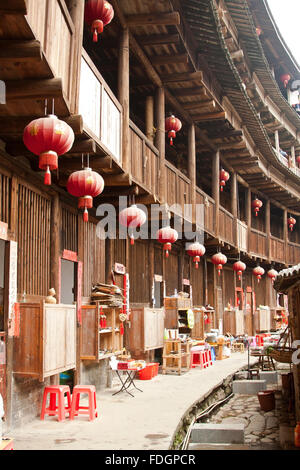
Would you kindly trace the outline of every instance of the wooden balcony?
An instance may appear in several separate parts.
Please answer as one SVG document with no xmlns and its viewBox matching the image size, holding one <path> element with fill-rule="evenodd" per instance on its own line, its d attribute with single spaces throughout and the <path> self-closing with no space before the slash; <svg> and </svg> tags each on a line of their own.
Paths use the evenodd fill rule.
<svg viewBox="0 0 300 470">
<path fill-rule="evenodd" d="M 250 232 L 249 241 L 249 252 L 251 255 L 255 255 L 264 258 L 268 258 L 267 249 L 267 236 L 266 234 L 255 229 L 251 228 Z"/>
<path fill-rule="evenodd" d="M 270 236 L 269 243 L 269 258 L 273 261 L 284 263 L 286 258 L 285 253 L 285 244 L 284 240 L 282 240 L 273 236 Z"/>
<path fill-rule="evenodd" d="M 219 216 L 219 235 L 222 240 L 230 244 L 230 245 L 234 245 L 235 243 L 235 233 L 234 227 L 235 229 L 234 219 L 233 215 L 220 205 Z"/>
<path fill-rule="evenodd" d="M 196 190 L 196 204 L 200 206 L 201 205 L 203 205 L 204 209 L 204 223 L 205 231 L 209 233 L 210 235 L 214 235 L 215 233 L 215 203 L 213 199 L 204 193 L 201 189 L 197 187 Z"/>
<path fill-rule="evenodd" d="M 192 189 L 190 180 L 174 166 L 170 162 L 166 161 L 165 167 L 166 173 L 166 186 L 165 193 L 166 201 L 169 206 L 172 206 L 171 211 L 176 214 L 180 215 L 184 215 L 186 220 L 192 220 Z"/>
<path fill-rule="evenodd" d="M 288 242 L 287 249 L 287 264 L 294 265 L 299 263 L 300 259 L 300 245 L 290 242 Z"/>
<path fill-rule="evenodd" d="M 246 254 L 248 251 L 248 225 L 243 222 L 239 220 L 237 220 L 236 231 L 237 229 L 237 248 L 241 251 L 245 252 Z"/>
</svg>

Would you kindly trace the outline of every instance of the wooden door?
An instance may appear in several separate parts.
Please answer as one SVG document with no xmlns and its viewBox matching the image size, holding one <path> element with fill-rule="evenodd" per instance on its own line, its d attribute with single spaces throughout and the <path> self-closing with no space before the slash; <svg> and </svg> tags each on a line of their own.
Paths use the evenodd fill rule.
<svg viewBox="0 0 300 470">
<path fill-rule="evenodd" d="M 163 346 L 164 325 L 163 320 L 162 310 L 156 309 L 144 308 L 144 334 L 145 342 L 144 346 L 145 350 L 150 350 L 160 348 L 164 347 Z"/>
<path fill-rule="evenodd" d="M 194 339 L 198 339 L 203 340 L 204 338 L 204 318 L 203 311 L 197 310 L 193 310 L 194 314 L 194 326 L 191 332 L 191 337 Z"/>
<path fill-rule="evenodd" d="M 81 334 L 80 339 L 80 356 L 81 360 L 97 360 L 99 355 L 99 308 L 95 305 L 86 305 L 82 307 L 81 311 L 82 319 L 82 325 L 80 331 Z"/>
</svg>

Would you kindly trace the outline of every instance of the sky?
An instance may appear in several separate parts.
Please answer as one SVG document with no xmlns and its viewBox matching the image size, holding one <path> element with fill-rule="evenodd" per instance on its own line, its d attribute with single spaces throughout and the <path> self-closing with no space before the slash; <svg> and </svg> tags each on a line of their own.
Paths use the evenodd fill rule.
<svg viewBox="0 0 300 470">
<path fill-rule="evenodd" d="M 299 36 L 300 22 L 300 0 L 268 0 L 268 4 L 279 30 L 285 42 L 298 64 L 300 65 L 300 40 Z"/>
</svg>

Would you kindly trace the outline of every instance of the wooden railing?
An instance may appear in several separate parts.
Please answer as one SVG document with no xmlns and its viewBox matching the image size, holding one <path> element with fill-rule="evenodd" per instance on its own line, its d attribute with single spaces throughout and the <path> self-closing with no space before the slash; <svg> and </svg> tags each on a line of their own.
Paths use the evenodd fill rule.
<svg viewBox="0 0 300 470">
<path fill-rule="evenodd" d="M 74 81 L 73 77 L 77 76 L 76 63 L 74 60 L 75 49 L 82 45 L 76 44 L 77 38 L 74 24 L 67 8 L 65 0 L 27 0 L 27 19 L 37 40 L 39 40 L 46 58 L 55 76 L 62 79 L 64 93 L 70 104 L 75 98 L 76 92 L 74 89 Z"/>
<path fill-rule="evenodd" d="M 154 146 L 133 122 L 130 121 L 130 141 L 131 163 L 131 174 L 136 181 L 144 186 L 154 195 L 158 196 L 159 190 L 158 182 L 159 168 L 159 151 Z"/>
<path fill-rule="evenodd" d="M 117 161 L 121 162 L 121 140 L 122 118 L 122 107 L 97 69 L 85 51 L 83 51 L 81 66 L 80 95 L 79 96 L 79 113 L 83 116 L 84 126 L 90 135 L 98 141 L 107 153 L 113 156 Z"/>
<path fill-rule="evenodd" d="M 237 220 L 237 246 L 239 250 L 246 252 L 248 251 L 248 225 L 239 220 Z"/>
<path fill-rule="evenodd" d="M 283 262 L 284 264 L 286 258 L 285 251 L 285 244 L 284 240 L 279 239 L 273 236 L 270 236 L 269 243 L 269 258 L 274 261 Z"/>
<path fill-rule="evenodd" d="M 287 249 L 288 253 L 287 254 L 287 264 L 294 265 L 299 263 L 300 261 L 300 245 L 290 242 L 288 242 Z"/>
<path fill-rule="evenodd" d="M 235 241 L 234 238 L 234 218 L 232 214 L 230 213 L 224 208 L 220 206 L 219 215 L 219 235 L 222 240 L 227 242 L 233 245 Z"/>
<path fill-rule="evenodd" d="M 264 233 L 252 228 L 250 232 L 249 248 L 249 252 L 252 254 L 258 255 L 262 257 L 267 258 L 267 235 Z"/>
<path fill-rule="evenodd" d="M 173 212 L 179 214 L 181 210 L 182 215 L 184 215 L 187 220 L 191 220 L 191 204 L 192 200 L 191 195 L 191 184 L 190 180 L 171 164 L 170 162 L 166 161 L 165 165 L 166 175 L 166 190 L 165 194 L 166 200 L 169 206 L 173 206 Z M 176 205 L 181 206 L 176 209 Z"/>
</svg>

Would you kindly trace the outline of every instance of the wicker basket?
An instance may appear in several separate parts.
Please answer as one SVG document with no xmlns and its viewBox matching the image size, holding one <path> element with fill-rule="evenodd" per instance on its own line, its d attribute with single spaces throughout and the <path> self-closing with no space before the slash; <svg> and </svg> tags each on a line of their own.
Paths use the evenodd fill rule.
<svg viewBox="0 0 300 470">
<path fill-rule="evenodd" d="M 282 349 L 278 348 L 279 349 L 274 349 L 271 351 L 270 351 L 268 355 L 273 359 L 278 362 L 285 363 L 292 363 L 292 355 L 294 351 L 294 350 L 290 348 L 286 348 Z"/>
</svg>

